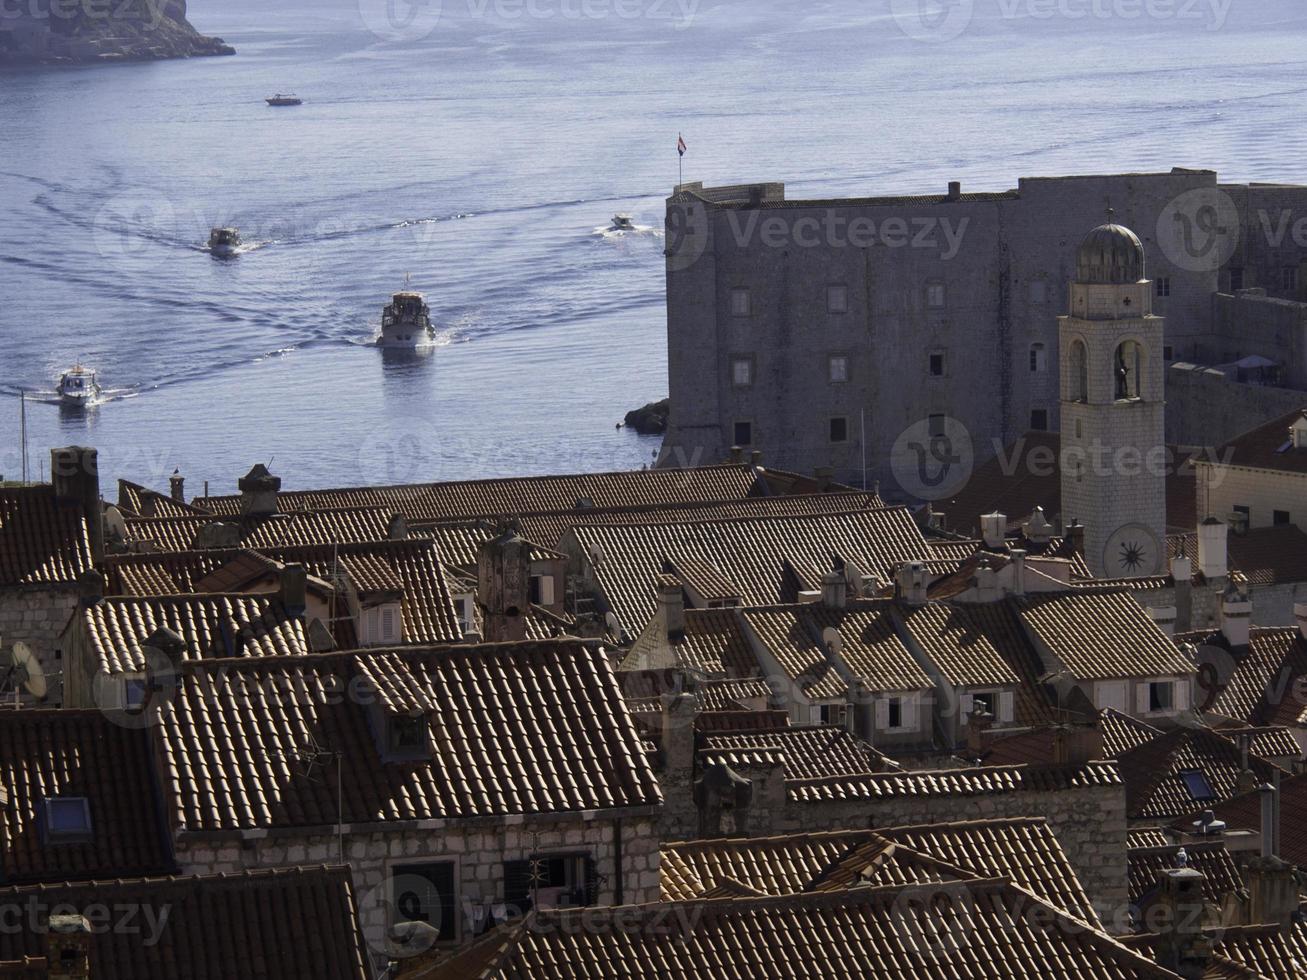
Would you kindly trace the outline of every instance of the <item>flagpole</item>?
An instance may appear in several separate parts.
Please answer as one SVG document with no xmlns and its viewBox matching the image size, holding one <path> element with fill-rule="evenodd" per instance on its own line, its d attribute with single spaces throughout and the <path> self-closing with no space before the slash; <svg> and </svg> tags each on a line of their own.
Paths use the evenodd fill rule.
<svg viewBox="0 0 1307 980">
<path fill-rule="evenodd" d="M 21 476 L 23 484 L 28 483 L 28 462 L 25 390 L 20 390 L 20 436 L 21 458 Z"/>
</svg>

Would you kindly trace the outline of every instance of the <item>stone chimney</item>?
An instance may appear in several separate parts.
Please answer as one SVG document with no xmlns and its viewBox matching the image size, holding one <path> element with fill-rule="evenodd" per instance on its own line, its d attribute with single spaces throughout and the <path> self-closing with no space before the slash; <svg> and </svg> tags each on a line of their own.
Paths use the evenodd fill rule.
<svg viewBox="0 0 1307 980">
<path fill-rule="evenodd" d="M 1192 627 L 1192 561 L 1181 554 L 1171 559 L 1171 574 L 1174 584 L 1175 608 L 1175 629 L 1181 632 L 1188 632 Z"/>
<path fill-rule="evenodd" d="M 170 495 L 173 500 L 179 502 L 185 502 L 185 491 L 184 493 L 185 479 L 177 468 L 176 468 L 170 478 Z"/>
<path fill-rule="evenodd" d="M 950 181 L 948 184 L 947 201 L 960 201 L 962 194 L 961 186 L 961 181 Z"/>
<path fill-rule="evenodd" d="M 909 605 L 923 605 L 927 600 L 928 584 L 925 566 L 922 562 L 912 561 L 900 565 L 896 574 L 896 581 L 898 597 Z"/>
<path fill-rule="evenodd" d="M 1228 527 L 1216 517 L 1208 517 L 1198 527 L 1199 570 L 1203 576 L 1209 580 L 1221 579 L 1226 576 L 1228 567 L 1227 552 Z"/>
<path fill-rule="evenodd" d="M 1076 520 L 1073 519 L 1070 525 L 1066 526 L 1065 537 L 1071 551 L 1076 554 L 1083 555 L 1085 550 L 1085 527 Z"/>
<path fill-rule="evenodd" d="M 831 609 L 844 610 L 847 605 L 847 583 L 844 573 L 833 570 L 825 573 L 822 577 L 822 604 Z"/>
<path fill-rule="evenodd" d="M 1299 882 L 1293 866 L 1280 859 L 1279 792 L 1275 786 L 1265 784 L 1259 788 L 1262 796 L 1262 845 L 1261 856 L 1250 860 L 1245 867 L 1244 873 L 1249 899 L 1247 921 L 1251 924 L 1276 924 L 1287 927 L 1299 909 Z"/>
<path fill-rule="evenodd" d="M 990 742 L 990 731 L 994 723 L 994 716 L 985 711 L 977 705 L 966 719 L 966 741 L 968 756 L 974 759 L 980 759 L 988 749 Z"/>
<path fill-rule="evenodd" d="M 51 480 L 57 500 L 61 503 L 79 506 L 86 519 L 92 559 L 96 565 L 103 561 L 105 545 L 103 510 L 100 495 L 97 449 L 88 447 L 65 447 L 51 450 Z"/>
<path fill-rule="evenodd" d="M 254 465 L 247 475 L 238 481 L 238 487 L 242 496 L 242 515 L 249 517 L 261 517 L 277 513 L 277 495 L 281 486 L 281 480 L 270 473 L 262 463 Z"/>
<path fill-rule="evenodd" d="M 47 973 L 49 980 L 89 980 L 92 976 L 92 929 L 87 919 L 81 914 L 53 914 L 49 916 L 46 938 L 46 951 Z"/>
<path fill-rule="evenodd" d="M 1026 537 L 1032 544 L 1043 545 L 1047 544 L 1053 535 L 1055 529 L 1047 520 L 1042 507 L 1036 506 L 1023 528 Z"/>
<path fill-rule="evenodd" d="M 1211 941 L 1204 931 L 1206 908 L 1204 897 L 1205 875 L 1191 867 L 1179 867 L 1163 872 L 1159 882 L 1159 902 L 1163 913 L 1160 918 L 1155 958 L 1159 965 L 1191 980 L 1198 980 L 1204 976 L 1211 960 Z"/>
<path fill-rule="evenodd" d="M 685 626 L 685 611 L 684 592 L 681 582 L 672 575 L 659 575 L 657 581 L 657 616 L 662 628 L 663 638 L 670 642 L 678 642 L 684 636 Z"/>
<path fill-rule="evenodd" d="M 307 572 L 304 566 L 297 564 L 287 564 L 280 569 L 279 601 L 293 617 L 302 617 L 307 607 Z"/>
<path fill-rule="evenodd" d="M 484 639 L 489 642 L 521 641 L 526 638 L 526 613 L 529 607 L 529 581 L 526 543 L 510 525 L 495 537 L 482 543 L 478 553 L 478 598 L 484 610 Z"/>
<path fill-rule="evenodd" d="M 981 516 L 982 536 L 986 547 L 993 549 L 1000 549 L 1006 544 L 1007 515 L 996 512 Z"/>
<path fill-rule="evenodd" d="M 1079 769 L 1091 761 L 1102 758 L 1102 741 L 1101 732 L 1096 725 L 1060 725 L 1052 729 L 1052 760 L 1055 767 Z"/>
<path fill-rule="evenodd" d="M 1249 644 L 1252 610 L 1252 603 L 1247 594 L 1246 585 L 1241 576 L 1235 575 L 1230 581 L 1221 598 L 1220 619 L 1221 631 L 1229 645 L 1233 648 L 1245 647 Z"/>
<path fill-rule="evenodd" d="M 750 462 L 752 466 L 756 467 L 760 466 L 762 459 L 762 451 L 754 449 L 750 455 Z"/>
<path fill-rule="evenodd" d="M 743 448 L 737 445 L 730 446 L 729 455 L 729 461 L 733 464 L 739 464 L 743 462 Z"/>
<path fill-rule="evenodd" d="M 85 609 L 96 605 L 103 599 L 106 588 L 104 576 L 99 571 L 92 569 L 80 576 L 77 581 L 80 603 Z"/>
<path fill-rule="evenodd" d="M 406 516 L 399 514 L 393 514 L 388 522 L 387 535 L 388 540 L 396 541 L 399 540 L 407 540 L 409 533 Z"/>
<path fill-rule="evenodd" d="M 1010 554 L 1012 569 L 1012 591 L 1014 595 L 1021 596 L 1026 595 L 1026 562 L 1027 554 L 1025 550 L 1019 549 L 1013 549 Z"/>
</svg>

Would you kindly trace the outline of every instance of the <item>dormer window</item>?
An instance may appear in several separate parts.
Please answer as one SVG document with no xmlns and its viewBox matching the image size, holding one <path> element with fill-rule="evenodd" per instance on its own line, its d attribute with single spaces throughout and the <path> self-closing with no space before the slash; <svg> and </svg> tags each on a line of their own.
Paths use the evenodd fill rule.
<svg viewBox="0 0 1307 980">
<path fill-rule="evenodd" d="M 402 642 L 402 608 L 400 604 L 391 602 L 363 610 L 363 641 L 365 646 L 389 645 Z"/>
<path fill-rule="evenodd" d="M 66 796 L 45 798 L 43 809 L 43 827 L 46 841 L 53 844 L 64 843 L 84 843 L 92 838 L 92 828 L 89 802 L 86 797 Z"/>
<path fill-rule="evenodd" d="M 126 678 L 123 683 L 123 698 L 122 703 L 125 710 L 129 712 L 138 712 L 143 711 L 147 700 L 149 688 L 146 680 L 138 678 Z"/>
<path fill-rule="evenodd" d="M 554 576 L 549 574 L 538 574 L 530 576 L 530 600 L 533 605 L 550 606 L 554 604 L 555 599 Z"/>
<path fill-rule="evenodd" d="M 393 761 L 398 761 L 422 758 L 428 754 L 428 723 L 426 717 L 419 715 L 390 715 L 387 719 L 387 757 Z"/>
</svg>

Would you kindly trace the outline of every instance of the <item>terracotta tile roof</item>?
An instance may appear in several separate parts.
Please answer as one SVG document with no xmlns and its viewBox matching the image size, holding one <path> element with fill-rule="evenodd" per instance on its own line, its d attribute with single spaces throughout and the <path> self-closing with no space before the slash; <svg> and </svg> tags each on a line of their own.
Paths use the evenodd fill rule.
<svg viewBox="0 0 1307 980">
<path fill-rule="evenodd" d="M 1093 761 L 1078 769 L 1048 769 L 1019 765 L 961 769 L 879 773 L 861 776 L 795 780 L 787 780 L 787 794 L 795 802 L 819 804 L 832 800 L 877 800 L 907 797 L 962 797 L 1026 791 L 1045 791 L 1092 786 L 1122 785 L 1122 780 L 1115 761 Z"/>
<path fill-rule="evenodd" d="M 928 824 L 876 829 L 878 835 L 972 872 L 981 877 L 1006 877 L 1049 904 L 1097 927 L 1101 924 L 1091 901 L 1060 843 L 1043 816 Z"/>
<path fill-rule="evenodd" d="M 1269 585 L 1307 581 L 1307 534 L 1294 524 L 1250 529 L 1244 532 L 1227 536 L 1227 566 L 1230 571 L 1243 573 L 1251 585 Z M 1195 581 L 1203 581 L 1198 565 L 1198 538 L 1196 533 L 1168 536 L 1168 550 L 1180 549 L 1193 563 Z"/>
<path fill-rule="evenodd" d="M 962 879 L 978 877 L 960 868 L 953 868 L 906 846 L 898 847 L 870 830 L 808 833 L 771 838 L 702 840 L 663 844 L 660 863 L 661 895 L 662 901 L 686 901 L 706 896 L 726 880 L 744 885 L 756 895 L 783 895 L 829 889 L 837 881 L 846 888 L 865 883 L 873 886 Z"/>
<path fill-rule="evenodd" d="M 1004 652 L 1026 644 L 1020 626 L 1005 603 L 967 605 L 930 602 L 916 607 L 901 602 L 894 607 L 907 632 L 939 670 L 946 681 L 955 686 L 1007 686 L 1019 684 L 1020 678 L 1004 656 Z"/>
<path fill-rule="evenodd" d="M 344 794 L 343 820 L 350 824 L 514 814 L 571 812 L 650 806 L 661 803 L 659 788 L 605 655 L 574 641 L 351 653 L 272 659 L 189 665 L 173 702 L 163 710 L 161 729 L 166 770 L 165 796 L 174 826 L 182 832 L 216 832 L 242 829 L 326 827 L 337 822 L 337 799 L 330 782 L 313 776 L 314 759 L 322 752 L 339 753 Z M 429 708 L 431 759 L 400 763 L 382 761 L 364 699 L 340 696 L 351 688 L 368 691 L 368 679 L 376 683 L 384 702 L 406 709 Z"/>
<path fill-rule="evenodd" d="M 755 765 L 769 765 L 784 761 L 787 781 L 810 779 L 842 778 L 880 772 L 895 767 L 881 753 L 843 728 L 835 726 L 788 726 L 774 730 L 738 733 L 702 732 L 699 741 L 699 755 L 702 768 L 722 761 L 734 769 Z"/>
<path fill-rule="evenodd" d="M 1194 633 L 1177 636 L 1176 641 L 1195 643 L 1209 659 L 1216 658 L 1223 665 L 1232 667 L 1210 708 L 1213 712 L 1238 721 L 1258 725 L 1277 724 L 1295 726 L 1305 707 L 1294 694 L 1298 679 L 1307 674 L 1307 645 L 1296 628 L 1252 628 L 1247 651 L 1232 652 L 1221 633 Z M 1211 687 L 1218 686 L 1225 671 L 1219 669 L 1215 678 L 1200 674 L 1200 681 Z"/>
<path fill-rule="evenodd" d="M 680 643 L 676 646 L 678 662 L 682 668 L 698 671 L 708 676 L 750 676 L 758 673 L 757 662 L 742 632 L 736 613 L 726 609 L 686 609 L 685 614 L 685 629 Z"/>
<path fill-rule="evenodd" d="M 695 559 L 710 565 L 738 588 L 746 605 L 768 605 L 795 599 L 785 593 L 785 562 L 815 569 L 830 569 L 837 556 L 865 571 L 887 577 L 894 564 L 924 556 L 924 539 L 906 508 L 839 514 L 715 521 L 711 522 L 631 525 L 577 525 L 571 531 L 590 560 L 605 598 L 627 632 L 634 635 L 654 616 L 657 579 L 668 559 Z"/>
<path fill-rule="evenodd" d="M 97 980 L 138 980 L 145 977 L 217 978 L 224 977 L 275 977 L 284 980 L 366 980 L 372 975 L 361 933 L 349 868 L 292 868 L 195 877 L 127 878 L 79 885 L 53 884 L 0 889 L 0 904 L 9 909 L 37 910 L 34 923 L 27 914 L 14 917 L 17 927 L 0 933 L 0 959 L 7 962 L 46 955 L 46 915 L 66 904 L 91 918 L 98 909 L 135 911 L 126 928 L 102 928 L 92 936 L 92 976 Z M 42 971 L 7 973 L 25 980 L 46 976 Z"/>
<path fill-rule="evenodd" d="M 1281 827 L 1279 856 L 1301 868 L 1307 868 L 1307 774 L 1280 779 L 1280 813 Z M 1230 829 L 1261 830 L 1261 792 L 1255 791 L 1234 797 L 1211 808 L 1219 819 L 1225 821 Z M 1192 832 L 1192 816 L 1177 821 L 1172 825 L 1187 832 Z M 1204 808 L 1194 807 L 1195 814 Z"/>
<path fill-rule="evenodd" d="M 0 867 L 5 882 L 62 881 L 127 875 L 164 874 L 176 871 L 169 831 L 163 819 L 159 789 L 156 783 L 151 735 L 147 731 L 123 728 L 96 711 L 36 709 L 0 712 L 0 786 L 7 800 L 0 812 Z M 56 797 L 86 798 L 92 827 L 89 839 L 63 842 L 48 839 L 45 830 L 45 802 Z"/>
<path fill-rule="evenodd" d="M 642 506 L 742 498 L 764 491 L 766 485 L 759 482 L 761 471 L 745 463 L 686 469 L 657 469 L 602 473 L 500 478 L 472 481 L 279 492 L 277 500 L 280 510 L 314 510 L 368 507 L 380 507 L 414 520 L 433 521 L 562 512 L 576 509 L 581 501 L 594 508 Z M 219 514 L 232 515 L 240 514 L 240 495 L 199 498 L 193 503 Z"/>
<path fill-rule="evenodd" d="M 1227 895 L 1243 889 L 1244 884 L 1238 868 L 1224 843 L 1220 840 L 1208 842 L 1192 841 L 1184 845 L 1188 866 L 1205 874 L 1204 893 L 1207 899 L 1218 907 L 1222 906 Z M 1135 905 L 1156 888 L 1163 872 L 1178 867 L 1178 854 L 1182 847 L 1176 843 L 1163 846 L 1145 847 L 1133 847 L 1127 852 L 1130 902 Z"/>
<path fill-rule="evenodd" d="M 755 732 L 787 727 L 791 724 L 787 710 L 769 710 L 745 711 L 731 710 L 723 711 L 701 712 L 695 718 L 696 730 L 704 732 Z"/>
<path fill-rule="evenodd" d="M 238 546 L 258 550 L 299 545 L 325 545 L 388 540 L 392 512 L 382 509 L 339 509 L 279 514 L 256 518 L 247 518 L 239 524 Z M 193 549 L 201 529 L 215 522 L 216 518 L 197 516 L 164 518 L 126 518 L 128 541 L 151 542 L 161 551 L 188 551 Z"/>
<path fill-rule="evenodd" d="M 476 571 L 480 545 L 496 536 L 498 532 L 489 522 L 471 522 L 449 523 L 441 522 L 418 527 L 410 526 L 410 536 L 431 537 L 436 543 L 443 560 L 448 564 L 472 572 Z M 527 549 L 527 560 L 566 559 L 564 555 L 524 538 Z"/>
<path fill-rule="evenodd" d="M 118 484 L 119 491 L 117 506 L 126 516 L 145 517 L 175 517 L 206 514 L 205 510 L 127 480 L 119 479 Z"/>
<path fill-rule="evenodd" d="M 1242 768 L 1241 752 L 1234 742 L 1208 729 L 1179 727 L 1119 756 L 1120 771 L 1126 783 L 1127 813 L 1131 819 L 1167 819 L 1211 808 L 1236 796 L 1238 776 Z M 1250 755 L 1249 764 L 1259 784 L 1270 780 L 1277 767 L 1262 759 Z M 1201 773 L 1202 784 L 1192 787 L 1186 781 L 1186 773 Z"/>
<path fill-rule="evenodd" d="M 1147 724 L 1109 707 L 1099 713 L 1099 726 L 1102 737 L 1104 756 L 1108 758 L 1119 758 L 1125 753 L 1148 743 L 1162 734 L 1161 730 Z"/>
<path fill-rule="evenodd" d="M 1016 599 L 1020 617 L 1032 634 L 1057 656 L 1077 680 L 1137 678 L 1192 674 L 1196 669 L 1126 589 L 1103 589 L 1027 595 Z"/>
<path fill-rule="evenodd" d="M 689 502 L 673 505 L 652 505 L 638 508 L 570 509 L 559 513 L 524 516 L 521 521 L 524 536 L 555 546 L 575 524 L 655 524 L 853 512 L 871 509 L 883 509 L 884 504 L 876 494 L 838 492 L 834 493 L 785 494 L 777 496 L 755 496 L 738 499 Z"/>
<path fill-rule="evenodd" d="M 1097 980 L 1140 980 L 1175 976 L 1100 932 L 1090 929 L 1002 879 L 979 879 L 810 894 L 665 903 L 608 912 L 586 909 L 586 927 L 580 927 L 581 911 L 535 912 L 521 922 L 486 938 L 429 973 L 430 980 L 545 980 L 620 976 L 632 980 L 687 980 L 705 977 L 875 977 L 879 980 L 955 980 L 965 977 L 1062 978 L 1093 977 Z"/>
<path fill-rule="evenodd" d="M 842 641 L 838 656 L 853 676 L 862 679 L 872 692 L 932 690 L 933 683 L 895 632 L 891 602 L 877 601 L 867 606 L 843 611 L 813 604 L 743 610 L 741 615 L 790 680 L 796 682 L 811 699 L 842 698 L 849 686 L 830 662 L 822 638 L 828 628 L 838 630 Z"/>
<path fill-rule="evenodd" d="M 146 665 L 143 643 L 159 628 L 165 627 L 178 633 L 186 642 L 184 660 L 227 659 L 235 657 L 271 657 L 309 653 L 310 648 L 302 616 L 288 611 L 275 595 L 188 595 L 152 597 L 108 597 L 76 613 L 101 670 L 113 673 L 142 671 Z"/>
<path fill-rule="evenodd" d="M 1277 925 L 1264 925 L 1225 927 L 1218 931 L 1216 950 L 1224 957 L 1271 980 L 1303 976 L 1307 969 L 1307 923 L 1296 921 L 1283 928 Z"/>
<path fill-rule="evenodd" d="M 1127 841 L 1129 849 L 1144 848 L 1170 847 L 1174 839 L 1159 827 L 1135 827 L 1127 830 Z"/>
<path fill-rule="evenodd" d="M 1290 729 L 1283 726 L 1264 726 L 1260 727 L 1237 727 L 1217 729 L 1220 734 L 1238 744 L 1241 737 L 1250 737 L 1250 750 L 1253 754 L 1270 761 L 1286 757 L 1296 759 L 1302 757 L 1303 751 Z"/>
<path fill-rule="evenodd" d="M 1219 448 L 1214 456 L 1228 466 L 1257 469 L 1268 469 L 1296 473 L 1307 473 L 1307 451 L 1293 448 L 1290 433 L 1290 425 L 1307 417 L 1307 409 L 1299 409 L 1247 431 Z"/>
<path fill-rule="evenodd" d="M 83 512 L 79 506 L 57 502 L 52 486 L 0 488 L 0 588 L 27 585 L 70 585 L 92 567 L 90 543 Z"/>
</svg>

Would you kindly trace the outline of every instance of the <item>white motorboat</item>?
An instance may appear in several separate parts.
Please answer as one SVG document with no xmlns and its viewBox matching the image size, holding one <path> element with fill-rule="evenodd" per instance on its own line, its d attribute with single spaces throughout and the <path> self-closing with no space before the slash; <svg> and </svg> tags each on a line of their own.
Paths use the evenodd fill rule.
<svg viewBox="0 0 1307 980">
<path fill-rule="evenodd" d="M 636 229 L 633 220 L 629 214 L 623 213 L 618 213 L 613 216 L 612 222 L 612 226 L 615 230 L 630 231 Z"/>
<path fill-rule="evenodd" d="M 83 407 L 94 401 L 100 390 L 95 371 L 84 367 L 79 364 L 61 376 L 58 391 L 61 402 L 65 405 L 76 407 Z"/>
<path fill-rule="evenodd" d="M 435 332 L 430 319 L 429 308 L 422 293 L 405 290 L 393 295 L 391 303 L 384 308 L 382 316 L 381 333 L 377 340 L 377 346 L 388 348 L 409 349 L 430 345 L 434 339 Z"/>
<path fill-rule="evenodd" d="M 224 258 L 236 256 L 241 246 L 242 242 L 238 229 L 231 227 L 212 228 L 209 240 L 209 250 L 212 255 Z"/>
<path fill-rule="evenodd" d="M 276 107 L 285 107 L 298 106 L 303 104 L 303 100 L 293 94 L 283 94 L 279 93 L 265 100 L 269 106 Z"/>
</svg>

